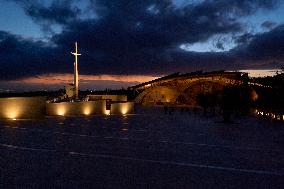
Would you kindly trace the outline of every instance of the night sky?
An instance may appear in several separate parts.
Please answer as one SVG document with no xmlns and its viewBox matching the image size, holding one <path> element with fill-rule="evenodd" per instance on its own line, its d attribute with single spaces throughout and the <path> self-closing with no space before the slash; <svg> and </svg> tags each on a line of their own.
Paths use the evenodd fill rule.
<svg viewBox="0 0 284 189">
<path fill-rule="evenodd" d="M 261 69 L 269 70 L 282 68 L 284 64 L 284 0 L 79 0 L 0 0 L 0 89 L 28 90 L 51 89 L 63 88 L 65 82 L 72 81 L 73 65 L 74 60 L 70 52 L 74 50 L 74 42 L 79 41 L 79 51 L 82 55 L 79 59 L 80 89 L 97 89 L 126 87 L 164 75 L 176 72 L 184 73 L 199 70 L 207 71 L 218 70 L 256 70 Z M 259 71 L 260 74 L 267 71 Z"/>
</svg>

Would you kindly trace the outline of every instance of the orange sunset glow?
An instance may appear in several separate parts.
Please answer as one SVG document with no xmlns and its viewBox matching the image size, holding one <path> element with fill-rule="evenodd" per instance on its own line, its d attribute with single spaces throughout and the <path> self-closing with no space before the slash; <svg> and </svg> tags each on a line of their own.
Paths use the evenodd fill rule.
<svg viewBox="0 0 284 189">
<path fill-rule="evenodd" d="M 92 81 L 110 81 L 125 82 L 134 83 L 132 82 L 141 83 L 146 82 L 157 78 L 158 77 L 143 75 L 80 75 L 79 77 L 80 83 L 88 83 Z M 26 84 L 33 84 L 50 85 L 63 84 L 74 81 L 73 80 L 73 74 L 67 74 L 56 73 L 52 74 L 46 74 L 34 77 L 30 77 L 11 81 L 9 82 L 17 84 L 19 83 Z"/>
</svg>

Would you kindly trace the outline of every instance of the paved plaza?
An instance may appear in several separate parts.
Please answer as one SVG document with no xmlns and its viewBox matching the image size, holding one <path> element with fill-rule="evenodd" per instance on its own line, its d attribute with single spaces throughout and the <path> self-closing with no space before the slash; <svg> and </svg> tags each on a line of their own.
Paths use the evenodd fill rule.
<svg viewBox="0 0 284 189">
<path fill-rule="evenodd" d="M 252 117 L 239 118 L 232 124 L 222 124 L 222 117 L 206 117 L 186 112 L 181 113 L 177 111 L 170 115 L 165 115 L 163 109 L 137 110 L 137 114 L 122 116 L 55 117 L 47 117 L 41 120 L 0 120 L 0 188 L 116 188 L 227 188 L 284 188 L 284 124 L 279 122 L 272 122 Z"/>
</svg>

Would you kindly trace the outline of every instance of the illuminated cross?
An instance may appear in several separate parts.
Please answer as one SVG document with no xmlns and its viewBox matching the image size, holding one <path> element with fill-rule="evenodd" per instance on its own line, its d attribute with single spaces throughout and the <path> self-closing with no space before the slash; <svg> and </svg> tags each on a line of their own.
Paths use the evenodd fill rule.
<svg viewBox="0 0 284 189">
<path fill-rule="evenodd" d="M 71 55 L 72 53 L 75 57 L 74 70 L 74 86 L 75 98 L 77 101 L 78 97 L 78 56 L 82 54 L 79 54 L 78 51 L 77 42 L 75 42 L 75 52 L 71 52 Z"/>
<path fill-rule="evenodd" d="M 73 54 L 75 57 L 75 63 L 76 65 L 78 60 L 78 56 L 82 55 L 80 54 L 78 54 L 77 42 L 75 42 L 75 52 L 73 53 L 72 51 L 71 54 Z"/>
</svg>

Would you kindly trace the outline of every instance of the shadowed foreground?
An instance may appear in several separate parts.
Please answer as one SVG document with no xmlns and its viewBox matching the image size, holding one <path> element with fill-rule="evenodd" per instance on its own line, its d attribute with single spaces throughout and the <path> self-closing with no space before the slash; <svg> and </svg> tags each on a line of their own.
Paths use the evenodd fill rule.
<svg viewBox="0 0 284 189">
<path fill-rule="evenodd" d="M 222 118 L 207 118 L 176 112 L 172 115 L 163 115 L 162 110 L 154 109 L 143 114 L 123 116 L 63 117 L 48 117 L 42 120 L 0 121 L 0 188 L 150 188 L 282 188 L 284 183 L 284 123 L 274 123 L 254 118 L 246 118 L 238 121 L 234 124 L 226 125 L 219 122 Z"/>
</svg>

